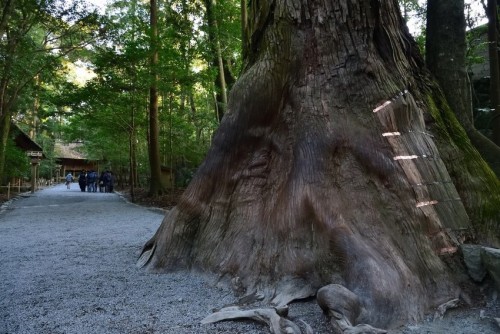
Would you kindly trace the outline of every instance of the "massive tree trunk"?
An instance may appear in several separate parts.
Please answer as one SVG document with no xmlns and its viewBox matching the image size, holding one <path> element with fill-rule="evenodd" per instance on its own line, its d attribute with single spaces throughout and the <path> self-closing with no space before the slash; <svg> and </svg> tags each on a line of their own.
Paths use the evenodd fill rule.
<svg viewBox="0 0 500 334">
<path fill-rule="evenodd" d="M 499 183 L 475 151 L 432 83 L 421 69 L 423 64 L 414 42 L 404 26 L 396 1 L 358 0 L 312 1 L 298 0 L 251 1 L 248 24 L 250 44 L 246 70 L 231 91 L 228 108 L 207 157 L 176 207 L 168 213 L 155 235 L 145 246 L 139 262 L 156 271 L 201 267 L 231 280 L 237 292 L 250 294 L 257 291 L 268 301 L 281 306 L 294 299 L 314 295 L 318 288 L 329 283 L 341 284 L 357 296 L 363 309 L 354 319 L 355 323 L 368 323 L 380 327 L 392 327 L 410 319 L 419 319 L 428 308 L 458 295 L 458 286 L 448 265 L 458 245 L 474 233 L 460 195 L 472 194 L 465 202 L 479 219 L 473 221 L 495 242 L 498 237 L 498 210 L 476 211 L 478 201 L 491 207 L 499 206 Z M 448 173 L 446 163 L 450 163 L 452 174 Z M 436 144 L 445 151 L 441 156 Z"/>
<path fill-rule="evenodd" d="M 471 89 L 466 69 L 466 48 L 464 0 L 445 1 L 439 0 L 428 0 L 427 8 L 426 65 L 435 77 L 442 88 L 448 102 L 473 144 L 494 171 L 496 175 L 500 177 L 500 147 L 476 130 L 473 124 L 472 113 Z"/>
</svg>

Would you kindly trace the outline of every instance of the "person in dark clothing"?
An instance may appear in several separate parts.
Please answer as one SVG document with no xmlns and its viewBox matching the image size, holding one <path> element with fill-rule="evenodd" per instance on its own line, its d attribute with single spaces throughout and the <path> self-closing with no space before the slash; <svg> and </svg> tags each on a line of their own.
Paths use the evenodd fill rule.
<svg viewBox="0 0 500 334">
<path fill-rule="evenodd" d="M 114 176 L 112 172 L 110 170 L 109 175 L 110 175 L 109 178 L 109 192 L 113 192 L 114 190 Z"/>
<path fill-rule="evenodd" d="M 101 172 L 101 174 L 99 178 L 99 192 L 105 192 L 106 188 L 105 187 L 104 178 L 105 172 L 103 172 L 105 171 Z"/>
<path fill-rule="evenodd" d="M 87 191 L 90 192 L 96 192 L 96 184 L 97 174 L 94 170 L 90 170 L 87 174 Z"/>
<path fill-rule="evenodd" d="M 112 188 L 111 183 L 111 175 L 110 171 L 106 170 L 103 176 L 104 185 L 105 189 L 105 192 L 111 192 Z"/>
<path fill-rule="evenodd" d="M 86 174 L 84 170 L 82 170 L 79 175 L 78 181 L 79 185 L 80 188 L 82 192 L 85 192 L 86 184 Z"/>
</svg>

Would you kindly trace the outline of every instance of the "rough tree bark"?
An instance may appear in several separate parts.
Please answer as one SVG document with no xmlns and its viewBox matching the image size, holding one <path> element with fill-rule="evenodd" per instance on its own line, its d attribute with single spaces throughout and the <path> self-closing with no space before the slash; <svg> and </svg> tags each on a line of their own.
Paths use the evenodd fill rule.
<svg viewBox="0 0 500 334">
<path fill-rule="evenodd" d="M 476 130 L 473 124 L 472 115 L 472 106 L 470 82 L 466 70 L 466 46 L 464 0 L 445 1 L 435 0 L 428 0 L 427 7 L 426 64 L 438 81 L 451 108 L 455 113 L 474 146 L 488 163 L 498 177 L 500 176 L 500 147 Z"/>
<path fill-rule="evenodd" d="M 458 245 L 474 233 L 463 203 L 475 214 L 474 222 L 493 242 L 498 240 L 498 209 L 482 210 L 478 202 L 494 208 L 499 206 L 499 182 L 474 150 L 441 96 L 421 68 L 423 64 L 416 45 L 404 26 L 396 1 L 358 0 L 315 1 L 297 0 L 251 1 L 248 16 L 250 47 L 245 71 L 231 91 L 228 109 L 205 160 L 177 206 L 168 213 L 155 235 L 145 245 L 139 263 L 154 271 L 203 268 L 230 280 L 236 292 L 249 295 L 255 293 L 274 305 L 284 305 L 294 299 L 315 295 L 318 288 L 328 284 L 337 287 L 333 295 L 348 295 L 354 308 L 343 315 L 351 324 L 366 323 L 379 327 L 393 327 L 411 319 L 419 319 L 428 308 L 458 296 L 458 286 L 448 265 Z M 462 203 L 461 194 L 471 196 Z"/>
</svg>

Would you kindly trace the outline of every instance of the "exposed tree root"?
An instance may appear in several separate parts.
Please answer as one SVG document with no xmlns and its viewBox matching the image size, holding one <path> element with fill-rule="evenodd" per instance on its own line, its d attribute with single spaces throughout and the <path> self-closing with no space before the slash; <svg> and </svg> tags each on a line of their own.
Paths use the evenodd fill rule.
<svg viewBox="0 0 500 334">
<path fill-rule="evenodd" d="M 140 268 L 144 267 L 149 261 L 154 253 L 156 246 L 157 245 L 153 243 L 151 244 L 147 244 L 145 245 L 139 258 L 136 263 L 136 267 Z"/>
<path fill-rule="evenodd" d="M 448 309 L 455 308 L 458 306 L 459 301 L 458 297 L 457 299 L 453 299 L 449 301 L 438 306 L 438 307 L 434 316 L 434 320 L 437 319 L 441 319 L 445 316 L 444 315 Z"/>
<path fill-rule="evenodd" d="M 269 325 L 272 334 L 313 334 L 312 328 L 309 325 L 302 321 L 305 326 L 304 331 L 296 324 L 292 321 L 285 318 L 288 313 L 288 307 L 284 307 L 274 308 L 264 308 L 244 310 L 239 307 L 230 307 L 224 308 L 219 311 L 212 314 L 203 319 L 201 323 L 204 324 L 213 323 L 225 320 L 229 320 L 247 318 L 255 320 Z"/>
<path fill-rule="evenodd" d="M 331 324 L 340 331 L 345 334 L 370 334 L 387 333 L 386 330 L 373 327 L 367 324 L 360 324 L 353 326 L 356 322 L 356 319 L 361 315 L 363 308 L 356 294 L 339 284 L 330 284 L 318 290 L 317 297 L 318 304 L 323 310 L 327 314 L 331 317 Z"/>
<path fill-rule="evenodd" d="M 336 330 L 344 334 L 374 334 L 387 333 L 386 330 L 373 327 L 367 324 L 360 324 L 353 326 L 363 311 L 362 305 L 356 294 L 339 284 L 330 284 L 318 290 L 317 295 L 317 302 L 324 312 L 331 317 L 331 323 Z M 208 316 L 202 320 L 202 324 L 214 323 L 220 321 L 246 318 L 255 320 L 269 325 L 271 333 L 276 334 L 312 334 L 313 330 L 308 324 L 301 320 L 305 328 L 300 328 L 297 324 L 286 318 L 288 314 L 288 306 L 281 306 L 270 308 L 244 309 L 238 306 L 231 306 L 222 309 Z M 453 307 L 451 301 L 442 305 L 442 309 Z"/>
<path fill-rule="evenodd" d="M 301 279 L 288 277 L 281 282 L 278 287 L 279 294 L 271 300 L 271 304 L 277 307 L 288 305 L 291 301 L 303 299 L 314 296 L 316 293 L 315 289 L 312 288 L 310 284 L 308 284 Z"/>
</svg>

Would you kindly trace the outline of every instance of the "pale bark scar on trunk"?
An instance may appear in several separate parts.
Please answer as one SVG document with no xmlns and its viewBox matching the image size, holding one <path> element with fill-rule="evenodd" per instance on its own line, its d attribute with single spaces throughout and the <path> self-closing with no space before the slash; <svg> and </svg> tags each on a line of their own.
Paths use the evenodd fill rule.
<svg viewBox="0 0 500 334">
<path fill-rule="evenodd" d="M 459 195 L 453 184 L 436 146 L 432 140 L 433 136 L 425 129 L 422 113 L 417 106 L 413 97 L 406 89 L 391 99 L 384 102 L 373 110 L 383 129 L 382 136 L 386 138 L 393 151 L 394 160 L 398 161 L 414 191 L 415 197 L 415 206 L 423 211 L 430 221 L 430 236 L 433 240 L 435 252 L 459 245 L 456 233 L 464 232 L 470 228 L 470 223 L 466 212 Z M 386 135 L 391 134 L 397 133 L 397 135 Z"/>
</svg>

